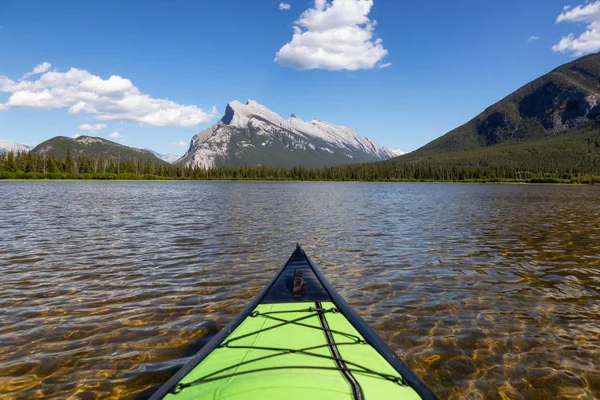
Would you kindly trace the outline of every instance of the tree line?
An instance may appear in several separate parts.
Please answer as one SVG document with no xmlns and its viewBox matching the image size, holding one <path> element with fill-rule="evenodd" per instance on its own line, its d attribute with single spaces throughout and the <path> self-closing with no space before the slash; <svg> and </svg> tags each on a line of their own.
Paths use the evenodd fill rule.
<svg viewBox="0 0 600 400">
<path fill-rule="evenodd" d="M 551 182 L 600 183 L 600 174 L 584 173 L 577 169 L 557 168 L 538 168 L 520 169 L 510 165 L 476 166 L 444 165 L 435 165 L 417 162 L 406 162 L 392 161 L 313 168 L 301 167 L 285 168 L 265 166 L 240 166 L 205 168 L 169 164 L 150 159 L 144 160 L 137 159 L 119 160 L 112 157 L 90 156 L 79 155 L 74 157 L 68 149 L 65 158 L 61 159 L 55 158 L 52 153 L 16 152 L 0 153 L 0 179 L 176 179 L 199 180 L 279 180 L 308 181 L 440 181 L 463 182 L 498 182 L 503 181 L 526 182 Z"/>
<path fill-rule="evenodd" d="M 72 157 L 70 149 L 67 149 L 65 159 L 56 158 L 52 151 L 39 153 L 30 151 L 26 152 L 8 152 L 0 153 L 0 173 L 9 174 L 28 174 L 41 175 L 45 177 L 70 178 L 77 175 L 153 175 L 165 177 L 177 177 L 178 167 L 167 163 L 156 163 L 151 160 L 133 159 L 120 160 L 116 157 L 88 156 L 80 155 L 76 157 Z"/>
</svg>

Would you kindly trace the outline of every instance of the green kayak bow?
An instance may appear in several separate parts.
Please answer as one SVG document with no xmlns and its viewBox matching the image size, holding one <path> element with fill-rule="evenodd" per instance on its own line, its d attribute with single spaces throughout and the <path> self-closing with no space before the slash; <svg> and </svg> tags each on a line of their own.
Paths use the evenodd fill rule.
<svg viewBox="0 0 600 400">
<path fill-rule="evenodd" d="M 187 400 L 198 399 L 222 400 L 226 399 L 243 400 L 283 399 L 287 400 L 438 399 L 435 395 L 333 289 L 301 248 L 297 246 L 295 251 L 270 284 L 226 327 L 152 395 L 151 399 Z"/>
</svg>

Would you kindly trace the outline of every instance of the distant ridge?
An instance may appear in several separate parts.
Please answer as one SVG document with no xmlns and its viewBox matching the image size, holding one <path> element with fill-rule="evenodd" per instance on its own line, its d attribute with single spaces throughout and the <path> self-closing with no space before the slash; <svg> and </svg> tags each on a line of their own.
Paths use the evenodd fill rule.
<svg viewBox="0 0 600 400">
<path fill-rule="evenodd" d="M 13 152 L 26 151 L 24 152 L 31 150 L 31 147 L 23 144 L 13 143 L 8 141 L 0 140 L 0 153 L 6 153 Z"/>
<path fill-rule="evenodd" d="M 58 136 L 37 145 L 32 151 L 39 153 L 47 153 L 52 152 L 55 158 L 64 159 L 68 148 L 73 158 L 82 155 L 88 157 L 96 157 L 111 158 L 115 160 L 119 159 L 123 161 L 130 160 L 155 163 L 165 163 L 151 151 L 139 149 L 122 145 L 102 138 L 89 136 L 80 136 L 76 138 L 72 138 L 63 136 Z"/>
<path fill-rule="evenodd" d="M 181 157 L 173 154 L 162 154 L 147 148 L 143 150 L 148 151 L 153 154 L 160 159 L 171 164 L 175 164 Z"/>
</svg>

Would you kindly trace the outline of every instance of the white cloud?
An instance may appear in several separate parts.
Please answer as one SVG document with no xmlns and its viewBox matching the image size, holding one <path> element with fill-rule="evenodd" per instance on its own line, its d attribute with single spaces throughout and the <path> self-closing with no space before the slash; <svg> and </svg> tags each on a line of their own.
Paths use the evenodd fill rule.
<svg viewBox="0 0 600 400">
<path fill-rule="evenodd" d="M 108 126 L 105 124 L 95 124 L 91 125 L 86 123 L 87 124 L 83 124 L 79 125 L 79 129 L 87 131 L 97 131 L 105 129 Z"/>
<path fill-rule="evenodd" d="M 535 41 L 539 40 L 541 38 L 537 36 L 532 36 L 527 39 L 528 42 Z"/>
<path fill-rule="evenodd" d="M 181 141 L 177 142 L 171 142 L 170 145 L 172 146 L 176 146 L 183 149 L 184 148 L 188 147 L 189 143 L 184 141 Z"/>
<path fill-rule="evenodd" d="M 385 64 L 380 64 L 378 67 L 381 69 L 386 68 L 392 66 L 392 63 L 383 63 Z"/>
<path fill-rule="evenodd" d="M 600 12 L 600 1 L 596 1 L 578 6 L 574 8 L 567 9 L 557 17 L 556 23 L 565 22 L 563 21 L 572 22 L 593 22 L 597 20 L 597 17 Z"/>
<path fill-rule="evenodd" d="M 22 78 L 22 79 L 26 79 L 31 76 L 44 73 L 48 71 L 51 67 L 51 63 L 47 62 L 44 62 L 35 66 L 33 70 L 25 74 Z"/>
<path fill-rule="evenodd" d="M 0 110 L 12 108 L 22 108 L 45 109 L 68 108 L 68 114 L 87 113 L 93 115 L 95 119 L 107 121 L 137 122 L 144 125 L 157 126 L 191 126 L 210 121 L 216 114 L 216 107 L 206 112 L 194 105 L 181 105 L 167 99 L 157 99 L 143 93 L 128 79 L 113 75 L 106 80 L 83 69 L 72 68 L 66 72 L 49 71 L 40 76 L 38 80 L 26 80 L 14 81 L 5 76 L 0 76 L 0 92 L 11 93 L 7 101 L 0 105 Z"/>
<path fill-rule="evenodd" d="M 107 136 L 114 139 L 118 138 L 122 138 L 123 137 L 120 133 L 115 131 L 111 133 Z"/>
<path fill-rule="evenodd" d="M 82 135 L 79 134 L 75 134 L 71 135 L 71 138 L 76 139 Z"/>
<path fill-rule="evenodd" d="M 586 30 L 578 36 L 572 33 L 564 37 L 556 44 L 552 48 L 554 52 L 570 53 L 576 56 L 579 56 L 600 50 L 600 0 L 589 3 L 572 8 L 570 7 L 564 8 L 563 12 L 557 18 L 556 23 L 568 22 L 575 23 L 586 23 Z"/>
<path fill-rule="evenodd" d="M 285 2 L 281 2 L 279 5 L 279 10 L 286 11 L 284 10 L 289 10 L 291 7 L 291 5 Z"/>
<path fill-rule="evenodd" d="M 565 5 L 563 8 L 564 11 L 568 10 L 572 7 L 569 5 Z"/>
<path fill-rule="evenodd" d="M 374 68 L 378 63 L 388 52 L 384 47 L 380 38 L 373 38 L 376 21 L 369 19 L 368 15 L 373 5 L 373 0 L 314 0 L 314 7 L 305 11 L 295 23 L 292 40 L 286 44 L 277 52 L 275 61 L 284 66 L 301 69 L 353 70 Z"/>
</svg>

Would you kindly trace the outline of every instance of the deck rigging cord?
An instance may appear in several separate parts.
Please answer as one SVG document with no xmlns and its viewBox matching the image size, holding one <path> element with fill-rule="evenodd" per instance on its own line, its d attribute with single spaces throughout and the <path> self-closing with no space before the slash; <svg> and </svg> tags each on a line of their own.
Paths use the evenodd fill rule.
<svg viewBox="0 0 600 400">
<path fill-rule="evenodd" d="M 171 393 L 176 394 L 181 393 L 185 388 L 236 376 L 272 370 L 295 369 L 311 369 L 340 371 L 344 373 L 355 373 L 374 376 L 393 382 L 400 385 L 405 385 L 402 377 L 378 372 L 362 365 L 337 357 L 315 353 L 310 351 L 322 348 L 331 347 L 332 343 L 325 344 L 298 349 L 257 346 L 237 346 L 230 343 L 290 324 L 319 330 L 328 333 L 341 335 L 352 340 L 351 342 L 342 342 L 333 344 L 337 346 L 363 345 L 368 343 L 356 335 L 323 327 L 315 326 L 299 322 L 315 317 L 323 318 L 325 314 L 330 313 L 334 314 L 339 312 L 335 307 L 327 309 L 322 308 L 318 302 L 316 307 L 310 307 L 306 309 L 264 312 L 254 311 L 249 314 L 250 318 L 262 317 L 280 322 L 281 323 L 232 338 L 223 342 L 218 348 L 242 349 L 272 351 L 276 353 L 231 365 L 187 383 L 179 383 L 172 388 Z M 260 368 L 239 372 L 235 372 L 223 375 L 219 375 L 229 370 L 255 362 L 288 354 L 299 354 L 332 360 L 337 363 L 338 367 L 312 366 L 283 366 Z M 272 316 L 274 314 L 297 313 L 300 312 L 307 312 L 311 314 L 288 320 Z M 355 368 L 349 368 L 345 365 L 349 365 Z"/>
</svg>

